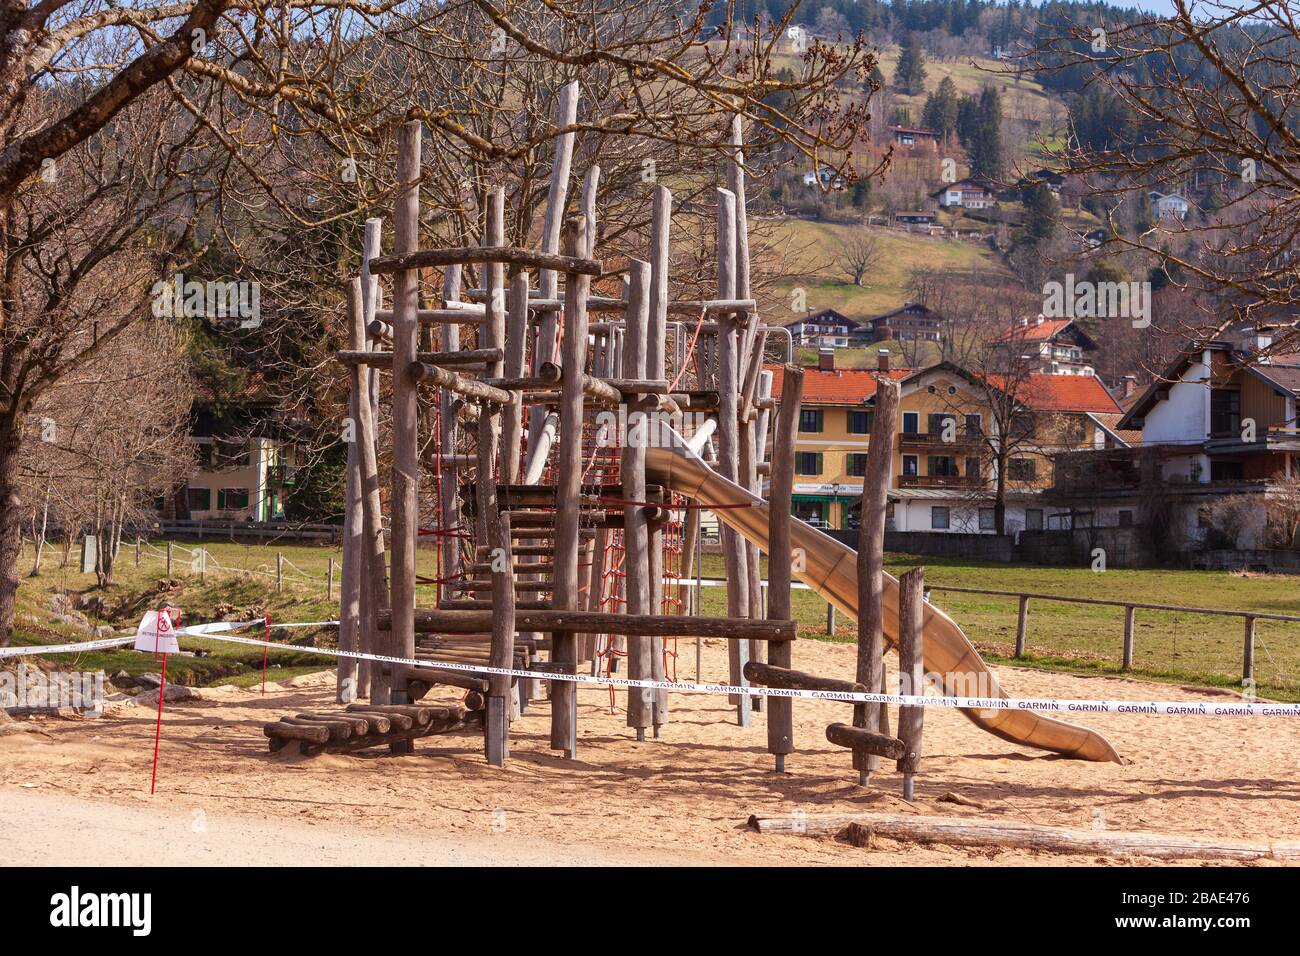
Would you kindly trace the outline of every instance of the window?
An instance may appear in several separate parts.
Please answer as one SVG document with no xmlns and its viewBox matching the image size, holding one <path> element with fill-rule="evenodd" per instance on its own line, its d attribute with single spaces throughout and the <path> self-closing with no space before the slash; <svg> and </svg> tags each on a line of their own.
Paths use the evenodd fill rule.
<svg viewBox="0 0 1300 956">
<path fill-rule="evenodd" d="M 211 489 L 191 487 L 187 489 L 187 497 L 188 507 L 190 511 L 204 511 L 211 510 Z"/>
<path fill-rule="evenodd" d="M 1124 528 L 1132 527 L 1133 523 L 1133 512 L 1130 510 L 1120 510 L 1118 513 L 1118 526 Z"/>
<path fill-rule="evenodd" d="M 871 411 L 860 411 L 852 410 L 848 412 L 848 424 L 847 429 L 849 434 L 870 434 L 872 428 L 873 414 Z"/>
<path fill-rule="evenodd" d="M 203 442 L 198 444 L 198 458 L 199 466 L 204 469 L 210 469 L 213 464 L 213 444 L 210 442 Z"/>
<path fill-rule="evenodd" d="M 996 523 L 995 510 L 991 508 L 979 508 L 979 529 L 982 531 L 991 531 L 996 530 Z"/>
<path fill-rule="evenodd" d="M 248 507 L 249 499 L 249 490 L 245 488 L 224 488 L 218 490 L 217 499 L 217 510 L 240 510 Z"/>
<path fill-rule="evenodd" d="M 950 525 L 950 511 L 948 507 L 944 506 L 933 506 L 931 509 L 931 526 L 932 530 L 947 530 Z"/>
<path fill-rule="evenodd" d="M 805 476 L 814 476 L 822 474 L 823 453 L 801 452 L 797 454 L 796 473 Z"/>
<path fill-rule="evenodd" d="M 915 455 L 904 455 L 902 458 L 902 474 L 905 476 L 914 476 L 918 475 L 918 457 Z"/>
<path fill-rule="evenodd" d="M 1034 480 L 1036 472 L 1036 463 L 1033 459 L 1025 458 L 1013 458 L 1008 463 L 1008 476 L 1011 480 L 1025 482 Z"/>
<path fill-rule="evenodd" d="M 928 456 L 927 465 L 927 475 L 932 476 L 955 477 L 958 473 L 955 459 L 950 456 Z"/>
<path fill-rule="evenodd" d="M 968 438 L 978 437 L 982 435 L 982 416 L 979 414 L 967 414 L 965 417 L 965 433 Z"/>
<path fill-rule="evenodd" d="M 213 464 L 219 468 L 229 468 L 246 467 L 250 461 L 248 442 L 215 439 L 213 443 Z"/>
<path fill-rule="evenodd" d="M 1210 481 L 1239 481 L 1244 480 L 1244 466 L 1242 461 L 1225 461 L 1211 460 Z M 1199 480 L 1199 474 L 1193 476 L 1193 480 Z"/>
<path fill-rule="evenodd" d="M 819 409 L 803 409 L 800 414 L 799 431 L 803 432 L 818 433 L 822 432 L 823 428 L 823 412 Z"/>
<path fill-rule="evenodd" d="M 846 471 L 848 475 L 856 477 L 865 477 L 868 457 L 865 453 L 850 453 L 846 455 Z"/>
<path fill-rule="evenodd" d="M 1043 530 L 1043 523 L 1044 514 L 1042 509 L 1031 509 L 1026 509 L 1025 516 L 1025 526 L 1026 530 L 1035 531 L 1039 531 Z"/>
<path fill-rule="evenodd" d="M 965 476 L 973 481 L 982 479 L 982 469 L 979 457 L 969 456 L 965 458 Z"/>
<path fill-rule="evenodd" d="M 931 413 L 928 417 L 928 426 L 929 434 L 933 436 L 945 436 L 945 427 L 949 428 L 946 434 L 955 439 L 957 434 L 956 426 L 957 422 L 955 415 L 948 413 Z M 951 421 L 951 426 L 946 424 Z"/>
<path fill-rule="evenodd" d="M 915 412 L 908 412 L 904 411 L 902 417 L 902 430 L 904 434 L 917 434 L 919 431 L 919 413 Z"/>
<path fill-rule="evenodd" d="M 1210 414 L 1211 418 L 1210 429 L 1212 435 L 1239 437 L 1241 430 L 1241 391 L 1222 389 L 1211 389 Z"/>
</svg>

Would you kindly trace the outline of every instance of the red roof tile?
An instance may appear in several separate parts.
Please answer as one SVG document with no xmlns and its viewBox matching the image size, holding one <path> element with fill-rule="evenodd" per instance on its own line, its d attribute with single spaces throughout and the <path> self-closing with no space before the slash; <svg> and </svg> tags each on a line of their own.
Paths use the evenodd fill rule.
<svg viewBox="0 0 1300 956">
<path fill-rule="evenodd" d="M 1073 323 L 1072 319 L 1046 319 L 1040 324 L 1031 323 L 1026 327 L 1017 326 L 1002 336 L 1000 341 L 1041 342 L 1047 341 Z"/>
<path fill-rule="evenodd" d="M 1029 406 L 1038 410 L 1113 413 L 1123 411 L 1096 376 L 1051 375 L 1034 373 L 1030 375 L 1020 390 L 1020 398 Z"/>
<path fill-rule="evenodd" d="M 876 393 L 878 373 L 873 370 L 852 370 L 848 369 L 825 371 L 814 368 L 804 368 L 802 403 L 806 405 L 861 405 Z M 780 367 L 768 369 L 775 372 L 773 383 L 773 397 L 779 400 L 781 396 L 782 376 Z M 899 368 L 890 370 L 887 374 L 890 379 L 900 380 L 911 374 L 912 369 Z"/>
</svg>

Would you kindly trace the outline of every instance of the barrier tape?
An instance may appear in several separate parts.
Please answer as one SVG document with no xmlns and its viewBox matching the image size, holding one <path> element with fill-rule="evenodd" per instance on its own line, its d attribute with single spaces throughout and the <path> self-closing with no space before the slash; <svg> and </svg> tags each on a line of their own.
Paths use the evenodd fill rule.
<svg viewBox="0 0 1300 956">
<path fill-rule="evenodd" d="M 136 640 L 135 634 L 127 637 L 109 638 L 86 642 L 55 645 L 42 645 L 11 647 L 0 647 L 0 658 L 27 656 L 62 653 L 77 653 L 107 648 L 132 643 Z"/>
<path fill-rule="evenodd" d="M 1221 704 L 1207 701 L 1087 700 L 1048 698 L 1033 699 L 935 696 L 817 691 L 715 683 L 688 684 L 668 681 L 523 670 L 457 662 L 444 662 L 285 644 L 235 636 L 228 631 L 265 623 L 260 620 L 247 622 L 217 622 L 180 628 L 177 636 L 194 636 L 255 647 L 434 669 L 547 680 L 557 680 L 608 687 L 641 688 L 686 693 L 831 700 L 847 702 L 990 711 L 1010 711 L 1137 714 L 1171 716 L 1237 716 L 1300 717 L 1300 704 L 1235 702 Z M 63 653 L 134 642 L 134 636 L 76 644 L 0 649 L 0 656 L 12 656 L 16 653 Z M 281 628 L 330 625 L 338 622 L 323 621 L 272 625 Z"/>
</svg>

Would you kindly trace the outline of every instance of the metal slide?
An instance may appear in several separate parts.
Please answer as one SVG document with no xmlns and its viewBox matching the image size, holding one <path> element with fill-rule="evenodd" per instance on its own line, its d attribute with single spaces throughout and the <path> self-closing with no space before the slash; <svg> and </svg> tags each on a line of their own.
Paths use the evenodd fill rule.
<svg viewBox="0 0 1300 956">
<path fill-rule="evenodd" d="M 672 429 L 663 424 L 646 430 L 658 436 L 646 453 L 647 478 L 702 503 L 752 506 L 718 508 L 717 517 L 762 550 L 767 550 L 769 521 L 767 503 L 713 471 Z M 942 675 L 945 691 L 949 696 L 1008 697 L 959 626 L 940 609 L 926 602 L 924 614 L 924 662 L 927 673 Z M 983 729 L 1005 740 L 1078 759 L 1121 762 L 1117 753 L 1104 737 L 1083 727 L 1028 711 L 962 710 L 969 719 Z M 857 618 L 857 552 L 799 520 L 791 521 L 791 547 L 803 549 L 805 569 L 794 574 L 841 611 Z M 885 639 L 892 649 L 897 639 L 897 580 L 886 572 L 883 597 Z"/>
</svg>

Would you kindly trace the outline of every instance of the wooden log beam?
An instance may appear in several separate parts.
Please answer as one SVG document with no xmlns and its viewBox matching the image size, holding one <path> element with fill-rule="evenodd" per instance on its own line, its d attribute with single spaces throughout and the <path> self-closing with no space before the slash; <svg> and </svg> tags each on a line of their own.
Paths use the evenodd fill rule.
<svg viewBox="0 0 1300 956">
<path fill-rule="evenodd" d="M 491 386 L 480 380 L 468 378 L 443 368 L 417 361 L 410 365 L 412 380 L 417 383 L 442 387 L 462 396 L 484 402 L 489 402 L 499 405 L 511 405 L 516 400 L 511 392 Z"/>
<path fill-rule="evenodd" d="M 477 349 L 451 352 L 420 351 L 416 353 L 417 360 L 423 363 L 440 366 L 484 366 L 501 361 L 503 352 L 499 349 Z M 341 363 L 347 365 L 362 364 L 373 367 L 392 368 L 392 352 L 373 351 L 341 350 L 336 353 L 336 359 Z"/>
<path fill-rule="evenodd" d="M 894 814 L 813 814 L 793 816 L 750 816 L 749 827 L 763 834 L 796 833 L 811 835 L 835 835 L 854 822 L 871 830 L 874 835 L 899 841 L 941 845 L 1015 848 L 1094 856 L 1138 856 L 1165 860 L 1188 859 L 1230 861 L 1264 860 L 1295 861 L 1300 854 L 1300 845 L 1292 841 L 1248 841 L 1169 834 L 1114 831 L 1071 830 L 1015 821 Z"/>
<path fill-rule="evenodd" d="M 675 637 L 697 637 L 737 640 L 792 641 L 797 639 L 797 622 L 790 620 L 754 620 L 739 618 L 672 615 L 645 615 L 640 617 L 604 612 L 552 609 L 525 609 L 522 602 L 517 609 L 516 626 L 521 631 L 571 633 L 586 632 Z M 493 620 L 491 612 L 440 608 L 417 608 L 414 613 L 416 630 L 425 633 L 479 633 L 491 630 Z M 391 619 L 391 612 L 380 611 L 379 627 L 386 627 Z"/>
<path fill-rule="evenodd" d="M 600 260 L 571 255 L 559 255 L 516 247 L 500 246 L 466 246 L 429 250 L 423 250 L 378 257 L 370 261 L 370 272 L 379 275 L 430 267 L 441 267 L 454 264 L 486 263 L 503 264 L 521 268 L 549 270 L 588 277 L 599 277 L 604 271 Z"/>
<path fill-rule="evenodd" d="M 866 693 L 866 687 L 854 681 L 816 676 L 784 667 L 755 661 L 750 661 L 745 668 L 745 676 L 756 684 L 768 687 L 785 689 L 819 691 L 831 693 Z M 789 698 L 771 698 L 771 702 L 778 700 L 789 700 Z"/>
<path fill-rule="evenodd" d="M 328 741 L 330 736 L 330 729 L 323 725 L 317 726 L 304 723 L 294 724 L 282 720 L 266 724 L 263 728 L 264 735 L 269 738 L 280 738 L 288 740 L 299 740 L 322 744 Z"/>
<path fill-rule="evenodd" d="M 833 723 L 826 728 L 826 737 L 829 742 L 853 750 L 855 754 L 861 753 L 887 759 L 900 760 L 906 756 L 906 748 L 902 741 L 892 737 L 842 723 Z"/>
<path fill-rule="evenodd" d="M 924 693 L 923 623 L 924 609 L 924 567 L 916 567 L 902 574 L 898 582 L 898 645 L 900 693 L 906 695 L 920 695 Z M 897 769 L 904 774 L 904 799 L 911 800 L 914 795 L 914 776 L 920 769 L 925 707 L 905 706 L 898 710 L 898 737 L 905 743 L 906 756 L 898 761 Z"/>
</svg>

